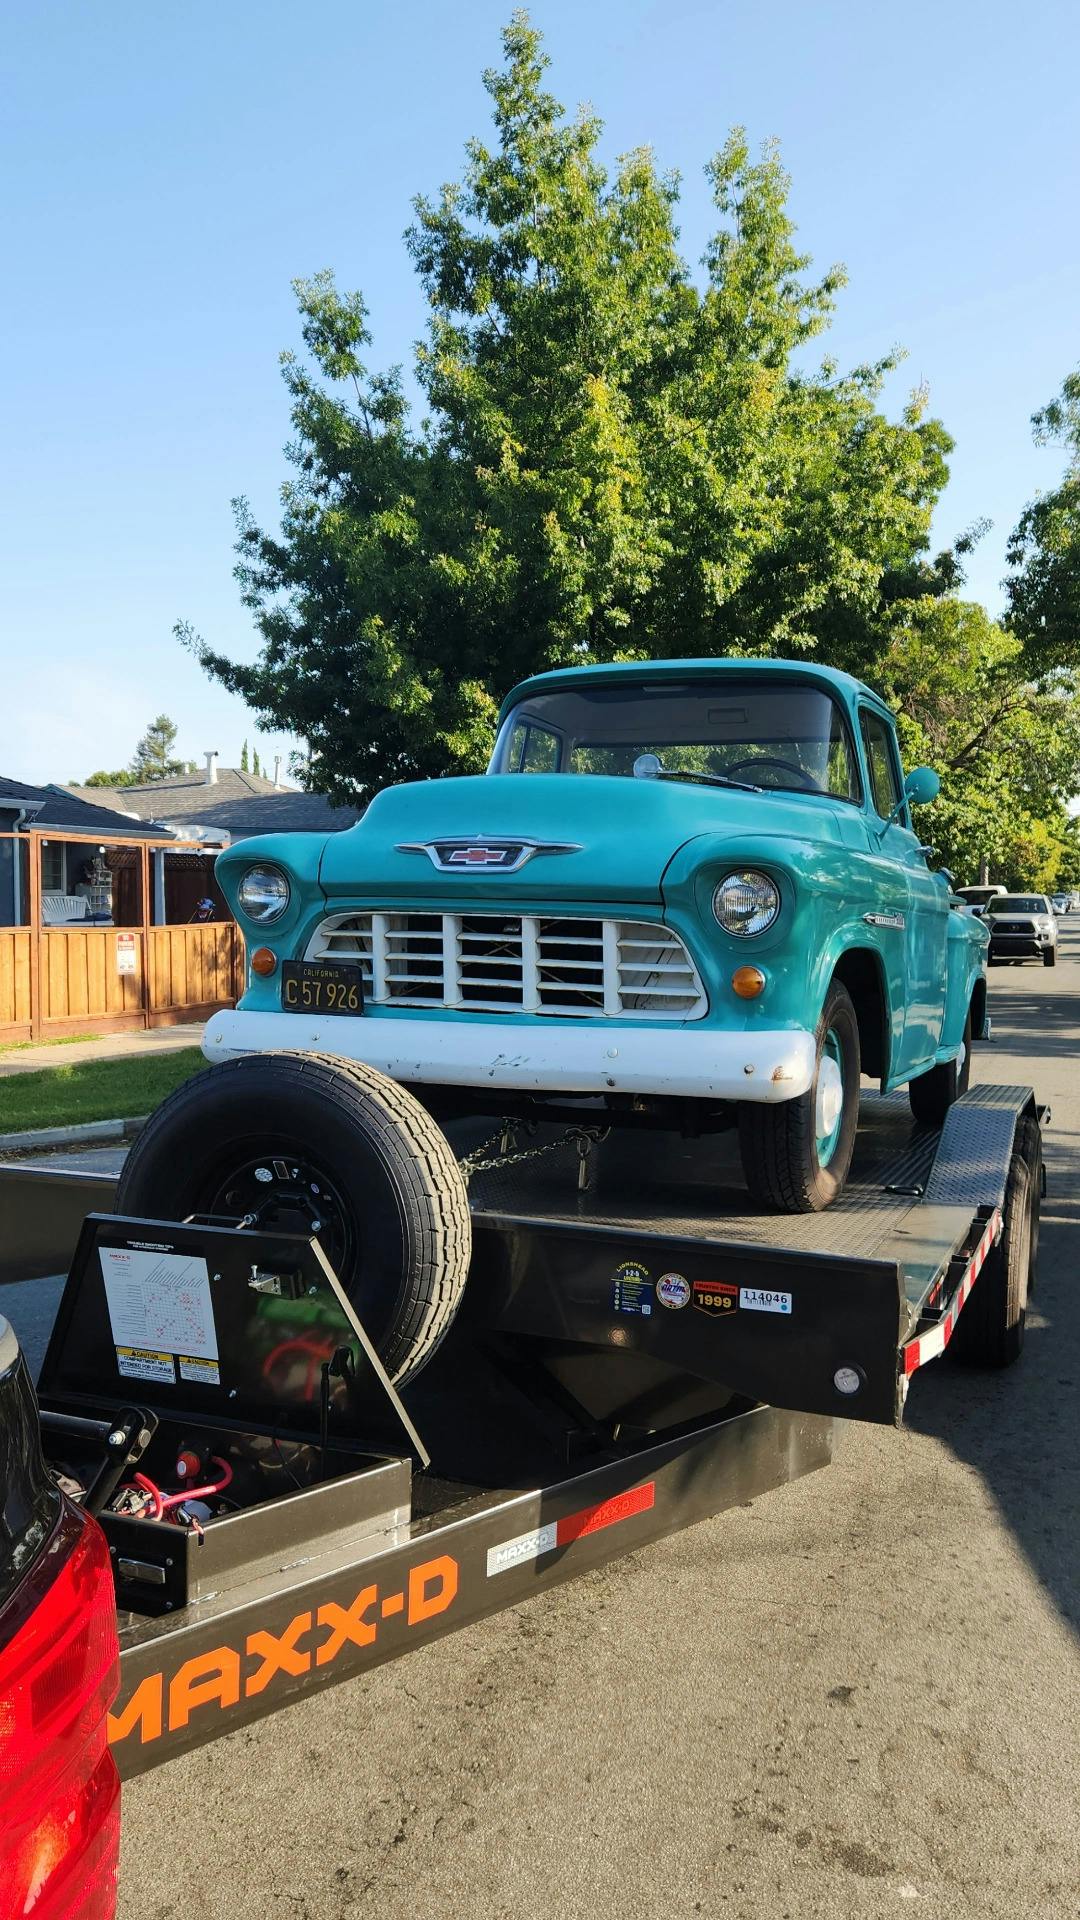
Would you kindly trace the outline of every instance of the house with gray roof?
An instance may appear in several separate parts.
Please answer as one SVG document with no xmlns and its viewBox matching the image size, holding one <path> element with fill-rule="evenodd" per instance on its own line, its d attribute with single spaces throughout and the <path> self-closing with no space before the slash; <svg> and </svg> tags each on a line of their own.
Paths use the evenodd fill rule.
<svg viewBox="0 0 1080 1920">
<path fill-rule="evenodd" d="M 339 831 L 353 825 L 360 816 L 360 809 L 333 806 L 326 796 L 284 786 L 264 776 L 234 768 L 219 768 L 217 754 L 207 753 L 205 768 L 195 773 L 180 774 L 138 786 L 107 789 L 70 786 L 62 790 L 83 801 L 93 795 L 142 822 L 152 822 L 182 837 L 223 845 L 265 833 L 304 831 L 319 832 Z"/>
</svg>

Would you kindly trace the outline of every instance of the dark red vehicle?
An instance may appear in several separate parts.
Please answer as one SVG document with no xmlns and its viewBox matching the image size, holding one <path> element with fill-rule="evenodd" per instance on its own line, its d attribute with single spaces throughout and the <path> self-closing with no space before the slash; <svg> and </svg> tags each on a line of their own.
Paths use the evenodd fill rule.
<svg viewBox="0 0 1080 1920">
<path fill-rule="evenodd" d="M 107 1713 L 118 1688 L 119 1660 L 115 1600 L 108 1550 L 98 1524 L 60 1491 L 44 1465 L 35 1395 L 14 1333 L 0 1317 L 0 1920 L 113 1920 L 120 1830 L 120 1789 L 116 1764 L 106 1744 Z"/>
</svg>

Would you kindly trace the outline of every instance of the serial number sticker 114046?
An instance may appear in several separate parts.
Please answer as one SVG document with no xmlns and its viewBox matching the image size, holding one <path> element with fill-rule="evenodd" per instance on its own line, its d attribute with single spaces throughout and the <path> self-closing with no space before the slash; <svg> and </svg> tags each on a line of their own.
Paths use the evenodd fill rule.
<svg viewBox="0 0 1080 1920">
<path fill-rule="evenodd" d="M 746 1309 L 789 1315 L 792 1311 L 792 1297 L 790 1293 L 751 1287 L 740 1287 L 739 1306 Z"/>
</svg>

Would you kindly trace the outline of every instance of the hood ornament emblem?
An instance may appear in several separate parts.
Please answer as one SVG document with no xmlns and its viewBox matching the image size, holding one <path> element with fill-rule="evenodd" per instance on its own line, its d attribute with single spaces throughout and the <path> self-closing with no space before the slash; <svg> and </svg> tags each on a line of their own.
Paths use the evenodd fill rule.
<svg viewBox="0 0 1080 1920">
<path fill-rule="evenodd" d="M 519 871 L 535 854 L 562 854 L 581 850 L 580 844 L 543 842 L 517 837 L 511 839 L 493 838 L 478 836 L 442 838 L 428 842 L 397 843 L 395 851 L 425 854 L 439 871 L 454 872 L 490 870 L 506 873 Z"/>
</svg>

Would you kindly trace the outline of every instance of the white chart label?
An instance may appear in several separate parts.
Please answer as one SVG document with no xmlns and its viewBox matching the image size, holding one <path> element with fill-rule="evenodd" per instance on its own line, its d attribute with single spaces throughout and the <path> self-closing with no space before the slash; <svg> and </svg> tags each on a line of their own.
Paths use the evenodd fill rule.
<svg viewBox="0 0 1080 1920">
<path fill-rule="evenodd" d="M 100 1257 L 114 1344 L 119 1348 L 157 1351 L 216 1361 L 218 1349 L 206 1259 L 186 1254 L 127 1248 L 100 1248 Z"/>
</svg>

